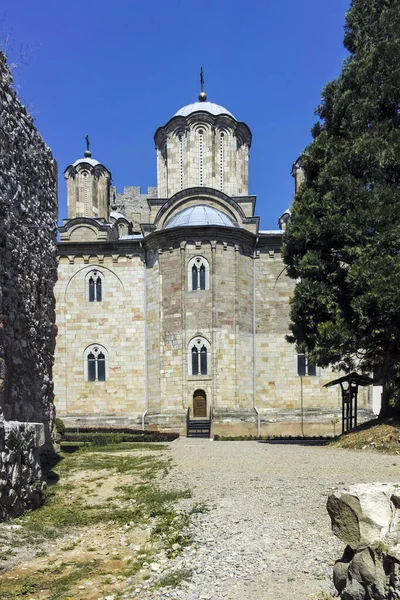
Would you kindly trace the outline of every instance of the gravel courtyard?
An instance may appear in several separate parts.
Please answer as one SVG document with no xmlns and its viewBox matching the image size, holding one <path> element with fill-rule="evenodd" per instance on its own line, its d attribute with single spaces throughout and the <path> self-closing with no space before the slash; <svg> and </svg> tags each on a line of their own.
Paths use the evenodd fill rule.
<svg viewBox="0 0 400 600">
<path fill-rule="evenodd" d="M 170 451 L 175 465 L 163 484 L 170 488 L 190 487 L 194 492 L 192 502 L 205 503 L 210 511 L 195 515 L 193 528 L 196 544 L 185 549 L 184 553 L 175 560 L 175 569 L 188 568 L 193 570 L 192 582 L 185 588 L 172 591 L 160 590 L 156 592 L 137 591 L 141 598 L 182 598 L 189 600 L 222 598 L 230 600 L 308 600 L 327 597 L 324 593 L 332 592 L 331 578 L 333 561 L 341 555 L 343 544 L 330 532 L 330 522 L 325 506 L 328 495 L 333 490 L 355 482 L 400 481 L 400 457 L 369 452 L 358 452 L 311 445 L 246 442 L 213 442 L 206 440 L 180 438 L 171 444 Z"/>
</svg>

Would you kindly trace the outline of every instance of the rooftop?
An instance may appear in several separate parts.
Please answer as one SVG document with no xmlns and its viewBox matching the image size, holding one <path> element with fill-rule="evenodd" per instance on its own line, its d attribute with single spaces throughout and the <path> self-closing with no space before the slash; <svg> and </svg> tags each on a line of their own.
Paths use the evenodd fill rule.
<svg viewBox="0 0 400 600">
<path fill-rule="evenodd" d="M 176 112 L 174 116 L 181 116 L 186 117 L 192 113 L 200 111 L 207 112 L 215 116 L 224 114 L 229 116 L 235 119 L 234 115 L 224 107 L 220 105 L 207 101 L 201 101 L 186 105 Z"/>
<path fill-rule="evenodd" d="M 208 205 L 195 205 L 184 209 L 173 216 L 164 227 L 165 229 L 175 227 L 198 226 L 215 225 L 231 227 L 239 227 L 238 223 L 229 216 L 221 211 Z"/>
</svg>

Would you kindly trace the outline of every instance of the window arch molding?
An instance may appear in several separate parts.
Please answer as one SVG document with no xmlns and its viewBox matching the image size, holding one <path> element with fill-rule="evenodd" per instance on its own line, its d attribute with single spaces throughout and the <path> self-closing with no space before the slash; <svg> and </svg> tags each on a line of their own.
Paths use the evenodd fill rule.
<svg viewBox="0 0 400 600">
<path fill-rule="evenodd" d="M 209 290 L 210 286 L 210 275 L 209 262 L 205 257 L 201 256 L 194 256 L 188 263 L 188 290 L 190 291 Z"/>
<path fill-rule="evenodd" d="M 211 372 L 211 346 L 208 340 L 202 336 L 196 336 L 189 341 L 188 348 L 188 374 L 190 377 L 203 376 L 210 376 Z"/>
<path fill-rule="evenodd" d="M 85 294 L 87 302 L 100 302 L 104 300 L 104 294 L 105 290 L 104 281 L 104 275 L 101 270 L 96 269 L 92 269 L 86 273 L 85 280 Z"/>
<path fill-rule="evenodd" d="M 84 380 L 88 382 L 101 382 L 109 380 L 109 357 L 107 349 L 102 344 L 90 344 L 84 351 L 83 360 L 84 358 Z"/>
</svg>

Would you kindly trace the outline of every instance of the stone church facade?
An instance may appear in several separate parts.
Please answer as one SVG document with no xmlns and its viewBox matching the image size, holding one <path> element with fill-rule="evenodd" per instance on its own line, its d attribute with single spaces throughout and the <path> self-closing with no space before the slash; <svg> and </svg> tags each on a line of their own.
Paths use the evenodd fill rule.
<svg viewBox="0 0 400 600">
<path fill-rule="evenodd" d="M 326 388 L 322 385 L 338 375 L 307 363 L 284 338 L 288 331 L 290 298 L 295 283 L 286 276 L 280 250 L 289 211 L 280 218 L 280 230 L 261 231 L 255 211 L 256 197 L 248 195 L 248 156 L 252 138 L 249 128 L 223 107 L 207 101 L 203 92 L 196 103 L 183 107 L 154 134 L 157 154 L 157 186 L 143 195 L 138 187 L 126 187 L 121 195 L 111 185 L 111 174 L 107 167 L 92 158 L 90 151 L 65 169 L 68 199 L 68 216 L 60 230 L 58 282 L 56 288 L 58 333 L 54 373 L 57 413 L 70 424 L 130 425 L 183 431 L 188 408 L 193 416 L 212 413 L 212 432 L 223 434 L 316 434 L 333 432 L 331 419 L 342 410 L 337 388 Z M 358 400 L 362 416 L 371 415 L 372 393 L 365 389 Z M 294 173 L 297 186 L 301 181 L 301 167 L 295 164 Z"/>
</svg>

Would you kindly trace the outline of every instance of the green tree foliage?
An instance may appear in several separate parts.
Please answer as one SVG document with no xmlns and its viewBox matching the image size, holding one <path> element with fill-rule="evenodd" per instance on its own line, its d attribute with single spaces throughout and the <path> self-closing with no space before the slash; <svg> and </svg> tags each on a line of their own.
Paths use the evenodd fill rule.
<svg viewBox="0 0 400 600">
<path fill-rule="evenodd" d="M 338 78 L 326 86 L 322 94 L 322 102 L 316 111 L 320 119 L 312 131 L 314 140 L 299 158 L 306 177 L 295 198 L 292 215 L 284 241 L 284 258 L 290 276 L 298 280 L 291 306 L 291 341 L 314 362 L 322 366 L 332 364 L 345 370 L 364 369 L 379 373 L 385 386 L 383 413 L 387 413 L 392 398 L 400 381 L 400 0 L 354 0 L 346 16 L 344 44 L 350 53 Z"/>
</svg>

